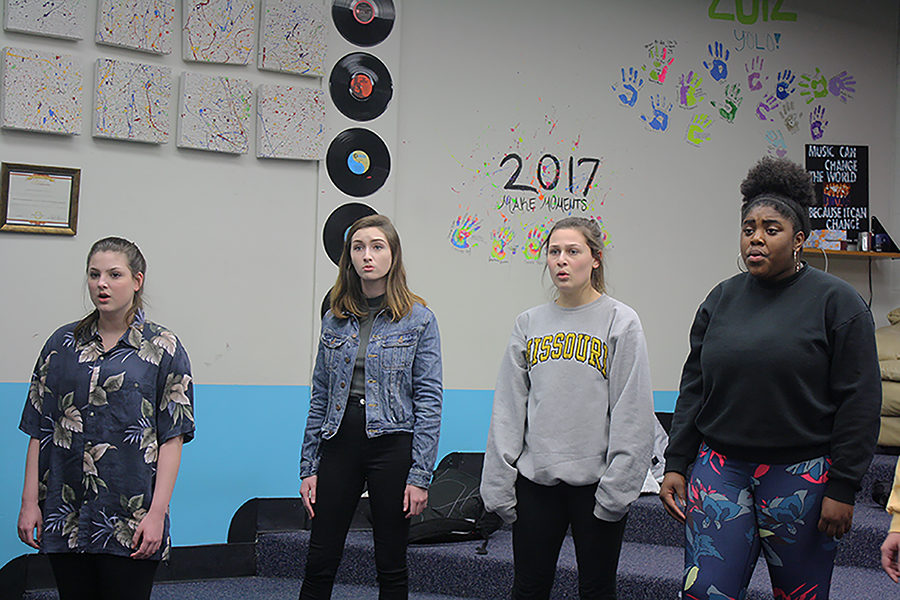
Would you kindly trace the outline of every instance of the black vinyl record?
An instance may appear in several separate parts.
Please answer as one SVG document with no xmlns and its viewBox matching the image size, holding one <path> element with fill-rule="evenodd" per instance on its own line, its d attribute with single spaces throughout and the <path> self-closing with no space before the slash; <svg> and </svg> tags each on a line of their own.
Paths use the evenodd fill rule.
<svg viewBox="0 0 900 600">
<path fill-rule="evenodd" d="M 335 105 L 345 116 L 358 121 L 366 121 L 376 118 L 385 111 L 392 96 L 392 82 L 390 74 L 385 65 L 376 57 L 364 52 L 358 52 L 345 55 L 335 66 L 330 75 L 330 95 Z"/>
<path fill-rule="evenodd" d="M 326 157 L 326 165 L 329 176 L 334 184 L 342 191 L 350 196 L 359 197 L 370 195 L 376 191 L 385 183 L 390 171 L 390 155 L 387 147 L 378 135 L 368 129 L 352 128 L 339 133 L 330 144 Z"/>
<path fill-rule="evenodd" d="M 335 265 L 338 265 L 342 252 L 346 234 L 350 227 L 359 219 L 366 216 L 378 214 L 373 208 L 365 204 L 353 202 L 345 204 L 334 210 L 325 222 L 323 230 L 323 241 L 326 253 Z"/>
<path fill-rule="evenodd" d="M 332 7 L 332 16 L 336 27 L 343 37 L 351 43 L 364 47 L 373 46 L 383 41 L 391 32 L 395 17 L 395 10 L 392 0 L 334 0 Z"/>
</svg>

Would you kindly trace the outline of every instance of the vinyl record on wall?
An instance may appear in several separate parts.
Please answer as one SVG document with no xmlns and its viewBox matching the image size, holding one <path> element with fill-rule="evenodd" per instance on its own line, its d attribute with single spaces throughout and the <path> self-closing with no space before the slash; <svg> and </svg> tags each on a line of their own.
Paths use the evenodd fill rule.
<svg viewBox="0 0 900 600">
<path fill-rule="evenodd" d="M 359 219 L 366 216 L 378 214 L 373 208 L 365 204 L 352 202 L 342 205 L 333 211 L 325 222 L 323 230 L 323 241 L 326 253 L 334 264 L 338 266 L 346 234 L 350 227 Z"/>
<path fill-rule="evenodd" d="M 390 171 L 390 155 L 387 147 L 378 135 L 368 129 L 352 128 L 339 133 L 330 144 L 326 156 L 326 166 L 329 176 L 336 187 L 350 196 L 359 197 L 370 195 L 376 191 L 385 183 Z"/>
<path fill-rule="evenodd" d="M 329 84 L 331 97 L 335 105 L 345 116 L 358 121 L 366 121 L 376 118 L 384 112 L 390 102 L 393 90 L 391 76 L 386 66 L 376 57 L 364 52 L 356 52 L 344 56 L 335 66 L 331 73 Z"/>
<path fill-rule="evenodd" d="M 334 0 L 332 7 L 332 17 L 337 29 L 345 39 L 356 45 L 366 47 L 375 45 L 383 41 L 391 32 L 395 17 L 395 10 L 392 0 Z"/>
</svg>

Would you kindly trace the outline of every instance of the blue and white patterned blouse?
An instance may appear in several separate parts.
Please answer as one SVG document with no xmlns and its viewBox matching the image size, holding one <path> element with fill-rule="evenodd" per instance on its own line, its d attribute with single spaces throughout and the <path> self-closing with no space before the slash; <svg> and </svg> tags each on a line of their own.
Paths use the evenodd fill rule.
<svg viewBox="0 0 900 600">
<path fill-rule="evenodd" d="M 148 320 L 140 310 L 115 347 L 105 352 L 96 325 L 76 339 L 73 322 L 58 329 L 47 341 L 37 361 L 20 425 L 22 431 L 40 440 L 39 471 L 39 503 L 43 516 L 42 553 L 73 552 L 100 553 L 129 556 L 133 537 L 138 525 L 150 508 L 154 487 L 159 445 L 179 435 L 186 443 L 194 436 L 193 393 L 190 364 L 186 351 L 172 332 Z M 161 548 L 151 559 L 166 559 L 169 549 L 169 518 L 166 514 Z"/>
</svg>

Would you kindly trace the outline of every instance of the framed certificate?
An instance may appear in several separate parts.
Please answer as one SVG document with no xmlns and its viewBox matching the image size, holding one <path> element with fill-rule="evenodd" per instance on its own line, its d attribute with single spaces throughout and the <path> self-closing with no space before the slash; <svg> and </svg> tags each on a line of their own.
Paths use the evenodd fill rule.
<svg viewBox="0 0 900 600">
<path fill-rule="evenodd" d="M 9 163 L 3 162 L 0 168 L 0 231 L 71 235 L 76 234 L 81 169 Z"/>
</svg>

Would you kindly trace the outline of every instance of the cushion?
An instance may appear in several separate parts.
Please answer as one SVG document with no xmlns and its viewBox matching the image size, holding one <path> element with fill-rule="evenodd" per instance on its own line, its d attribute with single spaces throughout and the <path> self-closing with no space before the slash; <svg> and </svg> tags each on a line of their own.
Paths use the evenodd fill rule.
<svg viewBox="0 0 900 600">
<path fill-rule="evenodd" d="M 880 328 L 875 331 L 876 342 L 879 360 L 893 360 L 900 359 L 900 325 L 893 325 Z"/>
<path fill-rule="evenodd" d="M 900 417 L 900 382 L 888 381 L 882 381 L 882 390 L 883 394 L 881 412 L 881 416 L 895 416 Z"/>
</svg>

